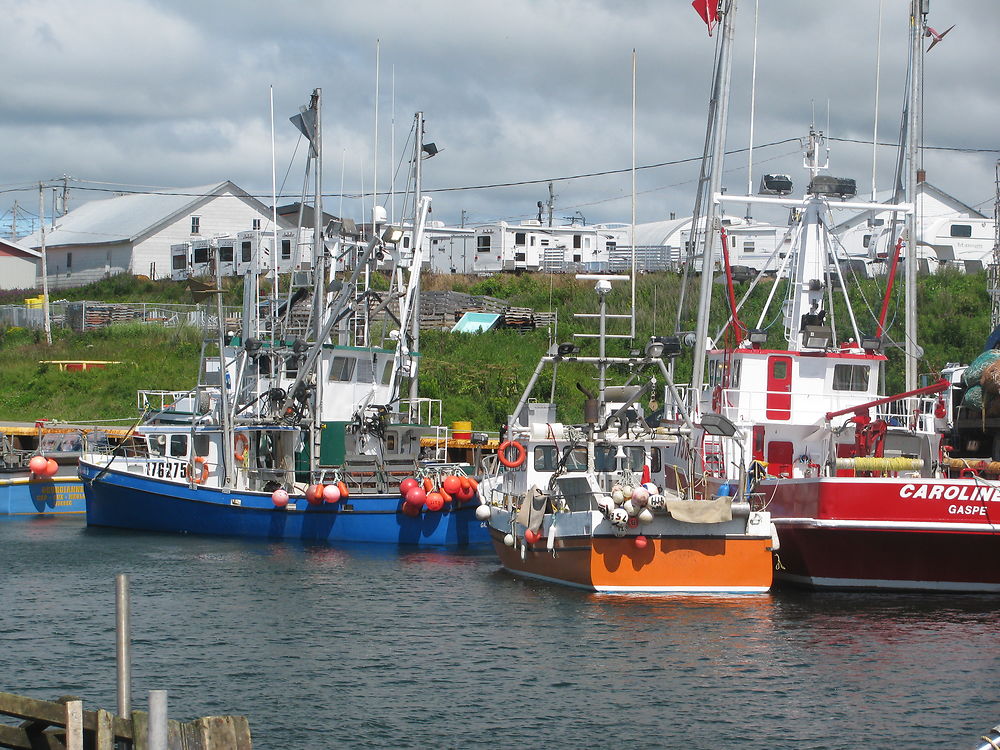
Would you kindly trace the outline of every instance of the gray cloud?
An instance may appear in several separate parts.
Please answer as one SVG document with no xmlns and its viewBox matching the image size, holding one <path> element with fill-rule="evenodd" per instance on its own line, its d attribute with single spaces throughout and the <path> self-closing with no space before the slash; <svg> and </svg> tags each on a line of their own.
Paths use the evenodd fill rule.
<svg viewBox="0 0 1000 750">
<path fill-rule="evenodd" d="M 425 167 L 425 187 L 438 188 L 553 178 L 628 167 L 631 160 L 631 50 L 638 50 L 637 152 L 640 165 L 671 161 L 701 154 L 714 44 L 687 1 L 509 0 L 499 3 L 428 0 L 421 2 L 293 2 L 154 0 L 0 0 L 9 32 L 0 53 L 0 158 L 3 186 L 20 185 L 66 173 L 82 179 L 141 185 L 188 186 L 230 179 L 254 193 L 269 194 L 271 153 L 268 87 L 274 85 L 279 182 L 289 166 L 298 138 L 286 120 L 317 86 L 324 88 L 326 193 L 339 192 L 342 172 L 347 193 L 372 190 L 376 39 L 381 47 L 378 177 L 382 192 L 402 154 L 415 110 L 426 113 L 428 137 L 445 150 Z M 760 144 L 804 136 L 813 117 L 835 137 L 870 140 L 873 126 L 878 0 L 843 0 L 837 3 L 760 0 L 755 141 Z M 925 141 L 932 145 L 996 148 L 1000 103 L 992 60 L 1000 10 L 995 0 L 934 1 L 930 25 L 957 29 L 927 57 Z M 883 1 L 879 138 L 896 139 L 907 55 L 907 2 Z M 457 223 L 465 210 L 472 221 L 531 216 L 548 187 L 541 185 L 434 194 L 434 217 Z M 627 173 L 555 183 L 558 216 L 581 212 L 590 221 L 628 220 L 630 177 Z M 925 161 L 931 181 L 971 204 L 991 199 L 996 155 L 927 151 Z M 640 222 L 691 211 L 696 164 L 644 170 L 638 176 Z M 747 146 L 754 1 L 740 0 L 729 147 Z M 870 186 L 872 146 L 832 142 L 831 170 Z M 784 171 L 803 181 L 796 145 L 786 143 L 754 153 L 754 172 Z M 731 192 L 747 188 L 746 155 L 728 158 L 726 184 Z M 892 148 L 878 151 L 879 185 L 888 186 L 895 157 Z M 285 190 L 299 192 L 301 148 Z M 360 217 L 371 201 L 345 200 L 345 211 Z M 389 151 L 395 110 L 395 154 Z M 95 196 L 77 191 L 75 202 Z"/>
</svg>

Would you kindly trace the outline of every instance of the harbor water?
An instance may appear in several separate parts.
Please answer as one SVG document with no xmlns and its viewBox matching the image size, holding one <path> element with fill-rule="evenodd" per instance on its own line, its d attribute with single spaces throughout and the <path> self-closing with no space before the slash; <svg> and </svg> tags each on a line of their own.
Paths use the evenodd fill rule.
<svg viewBox="0 0 1000 750">
<path fill-rule="evenodd" d="M 519 581 L 500 571 L 492 552 L 418 551 L 376 546 L 329 547 L 134 533 L 86 528 L 81 518 L 10 520 L 0 524 L 3 600 L 0 610 L 0 690 L 49 699 L 68 694 L 81 696 L 87 709 L 116 706 L 114 579 L 118 572 L 131 576 L 133 707 L 144 709 L 149 689 L 168 690 L 170 718 L 185 720 L 209 714 L 247 714 L 256 748 L 508 747 L 613 748 L 967 748 L 1000 719 L 1000 629 L 997 625 L 998 596 L 781 592 L 731 597 L 604 597 L 542 583 Z"/>
</svg>

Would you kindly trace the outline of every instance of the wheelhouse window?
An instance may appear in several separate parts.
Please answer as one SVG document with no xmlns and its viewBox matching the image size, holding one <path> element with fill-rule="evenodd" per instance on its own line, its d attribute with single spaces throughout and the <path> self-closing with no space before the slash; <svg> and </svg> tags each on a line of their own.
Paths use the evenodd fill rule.
<svg viewBox="0 0 1000 750">
<path fill-rule="evenodd" d="M 187 456 L 187 452 L 188 436 L 184 434 L 175 434 L 170 436 L 169 443 L 169 456 L 177 458 L 183 458 Z"/>
<path fill-rule="evenodd" d="M 534 449 L 533 463 L 535 471 L 555 471 L 558 459 L 558 450 L 556 446 L 546 445 L 544 446 L 536 446 Z"/>
<path fill-rule="evenodd" d="M 950 234 L 951 237 L 966 238 L 972 238 L 972 225 L 956 224 L 952 224 Z"/>
<path fill-rule="evenodd" d="M 650 465 L 651 471 L 655 473 L 662 471 L 662 464 L 660 448 L 656 447 L 651 448 Z"/>
<path fill-rule="evenodd" d="M 569 471 L 582 471 L 587 469 L 587 459 L 586 448 L 573 448 L 573 449 L 566 447 L 564 451 L 565 468 Z"/>
<path fill-rule="evenodd" d="M 334 381 L 348 382 L 352 380 L 357 361 L 354 357 L 335 356 L 331 366 L 329 380 Z"/>
<path fill-rule="evenodd" d="M 866 365 L 859 365 L 839 364 L 834 367 L 833 385 L 833 389 L 841 391 L 867 391 L 868 385 L 870 367 Z"/>
</svg>

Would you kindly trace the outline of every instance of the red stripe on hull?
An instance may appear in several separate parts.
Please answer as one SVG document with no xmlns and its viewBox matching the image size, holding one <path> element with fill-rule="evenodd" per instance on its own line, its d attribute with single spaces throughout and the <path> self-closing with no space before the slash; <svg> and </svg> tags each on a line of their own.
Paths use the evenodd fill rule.
<svg viewBox="0 0 1000 750">
<path fill-rule="evenodd" d="M 520 547 L 507 547 L 503 542 L 503 534 L 491 529 L 495 548 L 503 566 L 513 573 L 553 581 L 591 590 L 605 591 L 765 591 L 771 586 L 773 573 L 769 539 L 753 538 L 705 538 L 689 537 L 649 538 L 647 548 L 637 550 L 631 537 L 565 537 L 556 539 L 554 556 L 543 540 L 528 547 L 522 560 Z"/>
</svg>

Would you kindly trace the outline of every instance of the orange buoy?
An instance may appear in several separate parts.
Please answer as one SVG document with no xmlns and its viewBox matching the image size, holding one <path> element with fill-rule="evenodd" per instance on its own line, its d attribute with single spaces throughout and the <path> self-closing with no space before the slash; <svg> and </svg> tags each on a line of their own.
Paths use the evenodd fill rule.
<svg viewBox="0 0 1000 750">
<path fill-rule="evenodd" d="M 442 489 L 449 495 L 452 495 L 458 492 L 461 487 L 461 483 L 458 477 L 453 475 L 449 475 L 444 478 L 441 484 Z"/>
<path fill-rule="evenodd" d="M 349 497 L 349 490 L 346 483 L 343 481 L 338 481 L 337 486 L 340 492 L 341 499 Z"/>
<path fill-rule="evenodd" d="M 272 502 L 276 508 L 285 508 L 288 504 L 289 500 L 289 496 L 287 491 L 279 488 L 272 493 Z"/>
<path fill-rule="evenodd" d="M 463 475 L 459 477 L 460 485 L 462 489 L 466 489 L 472 486 L 470 482 L 469 477 Z"/>
<path fill-rule="evenodd" d="M 46 476 L 53 476 L 57 473 L 58 469 L 58 465 L 56 461 L 49 457 L 46 461 L 46 468 L 45 472 Z"/>
<path fill-rule="evenodd" d="M 419 516 L 421 511 L 420 507 L 409 503 L 404 501 L 401 507 L 402 512 L 406 515 L 414 518 Z"/>
<path fill-rule="evenodd" d="M 428 510 L 435 512 L 442 510 L 445 503 L 444 497 L 438 492 L 429 492 L 426 497 L 425 503 Z"/>
<path fill-rule="evenodd" d="M 29 468 L 32 473 L 39 477 L 44 476 L 47 471 L 48 461 L 44 456 L 36 455 L 29 460 Z"/>
<path fill-rule="evenodd" d="M 524 535 L 525 541 L 529 544 L 533 544 L 537 542 L 542 538 L 542 534 L 538 531 L 534 531 L 530 528 L 526 528 Z"/>
<path fill-rule="evenodd" d="M 475 478 L 471 477 L 469 477 L 469 479 L 470 485 L 475 492 L 478 492 L 479 483 L 478 482 Z"/>
<path fill-rule="evenodd" d="M 471 500 L 475 497 L 475 490 L 473 490 L 471 486 L 467 487 L 463 487 L 459 489 L 455 496 L 460 502 L 467 502 Z"/>
<path fill-rule="evenodd" d="M 410 490 L 419 486 L 419 484 L 415 478 L 411 477 L 407 477 L 401 481 L 399 487 L 401 495 L 406 496 Z"/>
<path fill-rule="evenodd" d="M 430 476 L 425 476 L 422 481 L 422 487 L 425 492 L 429 493 L 433 490 L 434 486 L 434 482 Z"/>
</svg>

